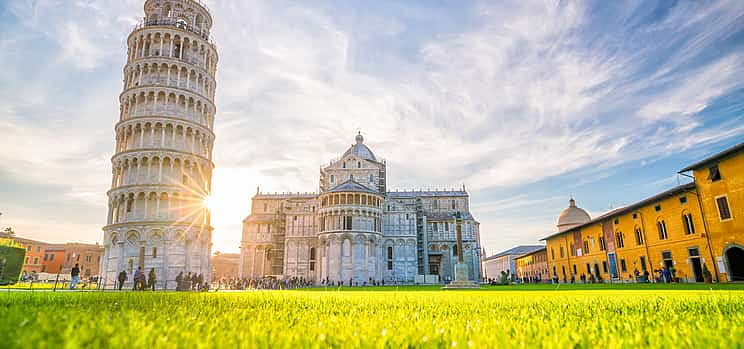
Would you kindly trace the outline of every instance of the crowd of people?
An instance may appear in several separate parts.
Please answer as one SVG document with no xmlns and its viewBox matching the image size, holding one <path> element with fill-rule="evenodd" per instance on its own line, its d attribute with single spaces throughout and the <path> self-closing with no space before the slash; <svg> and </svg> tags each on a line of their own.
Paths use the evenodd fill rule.
<svg viewBox="0 0 744 349">
<path fill-rule="evenodd" d="M 280 279 L 271 277 L 253 278 L 223 278 L 225 277 L 215 280 L 216 285 L 216 290 L 237 290 L 260 289 L 269 289 L 273 290 L 282 289 L 292 289 L 308 287 L 313 285 L 312 281 L 308 279 L 295 277 L 284 279 Z"/>
</svg>

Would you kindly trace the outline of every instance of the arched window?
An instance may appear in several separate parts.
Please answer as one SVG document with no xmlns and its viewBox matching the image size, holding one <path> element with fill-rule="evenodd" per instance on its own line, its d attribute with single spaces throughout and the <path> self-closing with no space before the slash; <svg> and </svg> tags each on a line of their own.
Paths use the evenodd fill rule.
<svg viewBox="0 0 744 349">
<path fill-rule="evenodd" d="M 342 164 L 342 168 L 344 168 L 345 170 L 346 166 L 346 162 L 343 162 Z"/>
<path fill-rule="evenodd" d="M 685 213 L 683 216 L 683 221 L 685 229 L 685 233 L 688 235 L 694 234 L 695 230 L 692 215 L 689 213 Z"/>
<path fill-rule="evenodd" d="M 371 173 L 369 176 L 369 182 L 372 183 L 374 182 L 374 177 Z"/>
<path fill-rule="evenodd" d="M 313 246 L 311 249 L 310 247 L 310 257 L 309 270 L 311 271 L 315 271 L 316 257 L 316 250 Z"/>
<path fill-rule="evenodd" d="M 331 175 L 330 178 L 330 182 L 333 183 L 334 183 L 335 179 L 334 175 Z"/>
<path fill-rule="evenodd" d="M 458 246 L 456 245 L 454 245 L 452 250 L 453 252 L 453 256 L 458 256 L 459 251 L 458 250 Z"/>
<path fill-rule="evenodd" d="M 623 236 L 622 232 L 618 231 L 616 233 L 617 247 L 619 248 L 623 248 L 624 246 Z"/>
<path fill-rule="evenodd" d="M 635 227 L 634 231 L 635 231 L 636 244 L 639 245 L 643 245 L 644 240 L 643 237 L 642 231 L 640 227 Z"/>
<path fill-rule="evenodd" d="M 358 168 L 360 168 L 362 167 L 361 161 L 359 161 L 357 162 Z"/>
<path fill-rule="evenodd" d="M 388 246 L 387 249 L 387 268 L 388 270 L 392 270 L 393 268 L 393 248 L 392 246 Z"/>
<path fill-rule="evenodd" d="M 152 258 L 155 259 L 157 258 L 157 247 L 153 247 L 152 250 Z"/>
</svg>

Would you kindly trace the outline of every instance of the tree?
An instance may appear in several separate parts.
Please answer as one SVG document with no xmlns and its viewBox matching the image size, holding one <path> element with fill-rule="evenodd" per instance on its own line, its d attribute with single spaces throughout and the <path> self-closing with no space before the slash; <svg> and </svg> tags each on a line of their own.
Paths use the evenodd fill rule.
<svg viewBox="0 0 744 349">
<path fill-rule="evenodd" d="M 10 238 L 15 236 L 15 233 L 11 227 L 5 227 L 3 231 L 4 235 L 5 235 Z"/>
</svg>

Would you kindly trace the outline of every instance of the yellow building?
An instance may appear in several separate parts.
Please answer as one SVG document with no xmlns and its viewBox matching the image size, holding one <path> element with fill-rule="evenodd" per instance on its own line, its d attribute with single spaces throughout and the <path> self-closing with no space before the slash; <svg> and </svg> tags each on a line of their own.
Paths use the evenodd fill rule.
<svg viewBox="0 0 744 349">
<path fill-rule="evenodd" d="M 692 172 L 696 189 L 702 203 L 702 209 L 705 219 L 708 240 L 715 256 L 711 271 L 716 274 L 721 282 L 730 281 L 744 281 L 744 143 L 735 146 L 682 169 L 680 173 Z"/>
<path fill-rule="evenodd" d="M 525 282 L 534 283 L 541 283 L 550 280 L 550 275 L 548 269 L 547 249 L 543 247 L 539 249 L 522 255 L 515 258 L 515 260 L 517 271 L 517 276 Z"/>
<path fill-rule="evenodd" d="M 558 232 L 545 238 L 549 269 L 552 277 L 563 282 L 577 282 L 581 279 L 601 281 L 613 280 L 625 282 L 643 280 L 646 274 L 651 279 L 663 280 L 668 278 L 688 282 L 703 282 L 709 273 L 713 280 L 726 281 L 744 280 L 744 225 L 739 217 L 744 216 L 744 143 L 683 169 L 680 173 L 692 171 L 695 181 L 681 185 L 633 204 L 613 210 L 591 220 L 571 199 L 568 208 L 561 213 L 557 226 Z"/>
</svg>

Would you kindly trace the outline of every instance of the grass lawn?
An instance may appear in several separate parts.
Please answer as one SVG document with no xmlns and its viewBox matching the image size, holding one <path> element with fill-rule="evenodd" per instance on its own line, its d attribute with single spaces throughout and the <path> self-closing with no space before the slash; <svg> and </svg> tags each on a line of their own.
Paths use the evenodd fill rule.
<svg viewBox="0 0 744 349">
<path fill-rule="evenodd" d="M 135 348 L 170 348 L 217 347 L 221 348 L 376 347 L 441 347 L 454 348 L 541 347 L 618 348 L 622 347 L 711 348 L 742 347 L 744 335 L 744 292 L 741 285 L 720 285 L 715 289 L 694 289 L 699 285 L 672 285 L 638 288 L 645 285 L 619 285 L 591 288 L 598 285 L 563 285 L 557 290 L 539 285 L 496 287 L 473 291 L 446 291 L 425 287 L 328 289 L 209 293 L 107 292 L 0 292 L 0 347 Z"/>
</svg>

